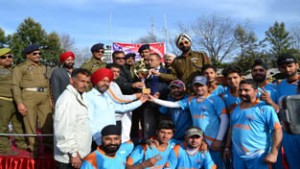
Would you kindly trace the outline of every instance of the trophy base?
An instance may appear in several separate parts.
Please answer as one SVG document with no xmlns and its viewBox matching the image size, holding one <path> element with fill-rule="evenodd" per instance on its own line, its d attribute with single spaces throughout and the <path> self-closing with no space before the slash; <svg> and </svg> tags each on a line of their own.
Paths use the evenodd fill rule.
<svg viewBox="0 0 300 169">
<path fill-rule="evenodd" d="M 149 88 L 143 88 L 142 91 L 143 94 L 150 94 L 151 93 L 151 89 Z"/>
</svg>

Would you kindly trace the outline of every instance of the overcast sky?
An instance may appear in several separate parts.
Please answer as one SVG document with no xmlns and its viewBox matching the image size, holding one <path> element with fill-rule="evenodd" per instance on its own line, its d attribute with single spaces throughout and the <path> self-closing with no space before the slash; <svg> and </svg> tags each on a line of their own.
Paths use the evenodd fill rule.
<svg viewBox="0 0 300 169">
<path fill-rule="evenodd" d="M 95 43 L 102 42 L 109 44 L 113 41 L 118 42 L 132 42 L 147 34 L 151 29 L 151 23 L 153 23 L 155 32 L 160 33 L 163 27 L 167 25 L 168 31 L 178 33 L 178 23 L 191 23 L 201 16 L 214 15 L 225 17 L 229 17 L 236 22 L 250 21 L 252 28 L 258 36 L 263 36 L 265 31 L 277 21 L 284 21 L 288 30 L 300 24 L 300 0 L 201 0 L 111 0 L 107 1 L 101 0 L 1 0 L 0 3 L 1 8 L 0 13 L 0 26 L 8 34 L 15 32 L 19 24 L 27 17 L 32 17 L 35 21 L 39 22 L 48 33 L 54 31 L 60 34 L 64 33 L 68 34 L 75 39 L 76 46 L 80 48 L 89 47 Z M 169 38 L 174 39 L 174 37 Z"/>
</svg>

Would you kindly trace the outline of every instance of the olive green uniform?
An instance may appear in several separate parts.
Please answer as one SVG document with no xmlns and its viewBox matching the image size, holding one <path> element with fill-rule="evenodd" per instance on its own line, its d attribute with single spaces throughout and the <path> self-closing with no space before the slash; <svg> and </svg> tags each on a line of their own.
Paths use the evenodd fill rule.
<svg viewBox="0 0 300 169">
<path fill-rule="evenodd" d="M 204 52 L 193 51 L 189 51 L 183 55 L 177 57 L 173 60 L 172 67 L 178 79 L 182 80 L 186 85 L 192 81 L 195 75 L 196 74 L 201 73 L 201 68 L 206 64 L 210 64 L 210 61 L 206 53 Z"/>
<path fill-rule="evenodd" d="M 82 64 L 81 68 L 84 68 L 88 70 L 92 73 L 93 73 L 97 70 L 101 68 L 105 68 L 106 67 L 106 63 L 102 62 L 98 60 L 93 57 L 87 61 L 86 62 Z"/>
<path fill-rule="evenodd" d="M 18 113 L 16 109 L 15 105 L 13 101 L 12 90 L 12 68 L 6 68 L 2 66 L 0 66 L 0 133 L 8 133 L 9 131 L 8 125 L 10 121 L 11 122 L 13 126 L 13 130 L 15 134 L 23 134 L 23 120 L 21 114 Z M 11 143 L 8 137 L 0 137 L 0 153 L 5 153 L 9 151 L 11 147 Z M 14 137 L 16 145 L 21 149 L 26 149 L 27 145 L 24 137 L 22 136 L 18 136 Z"/>
<path fill-rule="evenodd" d="M 26 62 L 22 63 L 14 68 L 13 75 L 13 96 L 17 104 L 23 103 L 27 109 L 27 115 L 23 117 L 24 124 L 25 128 L 27 134 L 36 134 L 37 128 L 37 122 L 43 134 L 53 134 L 53 121 L 52 117 L 53 115 L 50 101 L 49 84 L 48 80 L 46 77 L 47 72 L 45 66 L 39 63 L 39 64 L 34 63 L 27 59 Z M 33 151 L 38 151 L 39 146 L 39 142 L 37 137 L 28 137 L 28 144 L 29 148 Z M 53 138 L 51 137 L 43 137 L 44 145 L 48 148 L 53 148 L 52 142 Z"/>
</svg>

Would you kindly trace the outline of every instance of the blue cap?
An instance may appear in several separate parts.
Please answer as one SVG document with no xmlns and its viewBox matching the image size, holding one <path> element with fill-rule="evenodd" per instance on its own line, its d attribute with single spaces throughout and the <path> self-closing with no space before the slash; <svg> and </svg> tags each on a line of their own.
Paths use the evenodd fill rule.
<svg viewBox="0 0 300 169">
<path fill-rule="evenodd" d="M 193 84 L 198 84 L 207 85 L 207 78 L 203 76 L 196 76 L 193 81 Z"/>
<path fill-rule="evenodd" d="M 96 43 L 98 44 L 94 44 L 91 48 L 91 52 L 94 52 L 99 50 L 100 49 L 104 49 L 104 44 L 102 43 Z"/>
<path fill-rule="evenodd" d="M 24 50 L 24 52 L 26 55 L 38 50 L 39 50 L 40 46 L 39 45 L 31 44 L 32 45 L 28 45 Z"/>
</svg>

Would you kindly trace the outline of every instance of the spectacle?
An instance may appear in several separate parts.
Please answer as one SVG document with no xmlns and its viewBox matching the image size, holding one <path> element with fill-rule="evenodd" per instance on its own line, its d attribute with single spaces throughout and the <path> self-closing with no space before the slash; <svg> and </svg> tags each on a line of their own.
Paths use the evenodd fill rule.
<svg viewBox="0 0 300 169">
<path fill-rule="evenodd" d="M 106 51 L 102 50 L 98 50 L 100 51 L 94 51 L 97 53 L 104 53 Z"/>
<path fill-rule="evenodd" d="M 31 54 L 35 56 L 36 55 L 40 55 L 42 53 L 38 52 L 35 52 Z"/>
<path fill-rule="evenodd" d="M 9 59 L 13 58 L 13 55 L 9 55 L 7 56 L 2 56 L 0 57 L 1 59 L 5 59 L 9 58 Z"/>
<path fill-rule="evenodd" d="M 126 58 L 122 57 L 117 57 L 114 59 L 119 60 L 124 60 Z"/>
</svg>

